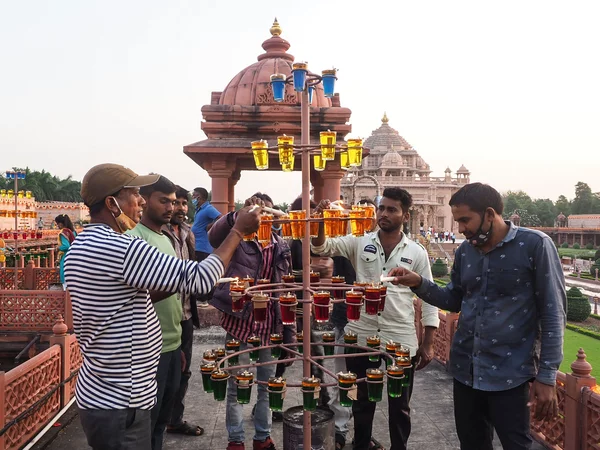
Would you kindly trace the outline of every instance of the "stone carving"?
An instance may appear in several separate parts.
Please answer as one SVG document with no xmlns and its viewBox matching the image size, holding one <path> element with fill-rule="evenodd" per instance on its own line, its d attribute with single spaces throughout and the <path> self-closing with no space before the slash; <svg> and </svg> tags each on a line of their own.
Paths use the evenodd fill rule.
<svg viewBox="0 0 600 450">
<path fill-rule="evenodd" d="M 291 87 L 286 85 L 285 93 L 283 102 L 275 102 L 272 89 L 270 82 L 267 86 L 265 93 L 256 95 L 256 101 L 257 105 L 266 104 L 272 105 L 273 104 L 277 105 L 282 104 L 288 104 L 295 105 L 299 104 L 298 97 Z"/>
</svg>

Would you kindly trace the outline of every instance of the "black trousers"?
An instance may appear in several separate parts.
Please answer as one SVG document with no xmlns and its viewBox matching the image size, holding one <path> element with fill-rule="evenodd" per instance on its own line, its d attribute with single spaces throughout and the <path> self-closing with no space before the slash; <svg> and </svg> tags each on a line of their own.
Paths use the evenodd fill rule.
<svg viewBox="0 0 600 450">
<path fill-rule="evenodd" d="M 461 445 L 461 450 L 492 450 L 493 432 L 495 428 L 504 450 L 513 450 L 530 449 L 532 444 L 530 433 L 530 411 L 527 405 L 529 398 L 529 383 L 525 383 L 510 390 L 493 392 L 474 389 L 454 380 L 454 410 L 457 432 Z"/>
<path fill-rule="evenodd" d="M 181 349 L 186 359 L 186 363 L 180 379 L 179 389 L 176 391 L 171 416 L 170 425 L 176 427 L 183 423 L 183 415 L 185 407 L 184 400 L 188 387 L 191 374 L 191 365 L 193 341 L 193 327 L 192 318 L 181 322 L 182 329 L 181 344 Z"/>
<path fill-rule="evenodd" d="M 146 410 L 129 408 L 130 409 L 93 410 L 78 409 L 81 423 L 89 446 L 94 450 L 148 450 L 150 446 L 151 423 L 150 410 Z"/>
<path fill-rule="evenodd" d="M 412 371 L 410 379 L 410 386 L 403 388 L 401 397 L 395 398 L 388 397 L 389 427 L 391 446 L 390 450 L 405 450 L 411 430 L 410 408 L 409 404 L 412 393 L 414 377 L 414 371 Z M 373 422 L 376 407 L 376 403 L 368 400 L 367 383 L 358 383 L 358 399 L 353 402 L 352 410 L 354 418 L 354 445 L 353 450 L 368 450 L 372 434 Z M 366 369 L 379 367 L 382 363 L 370 362 L 368 357 L 358 357 L 356 358 L 346 358 L 347 370 L 357 374 L 358 379 L 366 377 Z"/>
<path fill-rule="evenodd" d="M 170 422 L 174 399 L 180 384 L 181 370 L 181 349 L 179 346 L 176 350 L 169 352 L 162 353 L 160 356 L 159 365 L 157 370 L 156 379 L 158 387 L 157 396 L 157 403 L 151 411 L 151 446 L 152 450 L 162 450 L 164 432 L 167 425 Z"/>
</svg>

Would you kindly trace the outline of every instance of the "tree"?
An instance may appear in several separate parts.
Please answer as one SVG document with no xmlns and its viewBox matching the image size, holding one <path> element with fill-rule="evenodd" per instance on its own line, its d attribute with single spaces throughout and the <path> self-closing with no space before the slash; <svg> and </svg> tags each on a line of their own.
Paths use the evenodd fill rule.
<svg viewBox="0 0 600 450">
<path fill-rule="evenodd" d="M 536 199 L 533 203 L 533 208 L 530 212 L 536 215 L 540 219 L 541 226 L 550 227 L 554 226 L 555 220 L 558 214 L 558 213 L 554 204 L 550 199 Z"/>
<path fill-rule="evenodd" d="M 568 217 L 569 214 L 571 214 L 571 203 L 564 195 L 560 195 L 556 202 L 555 201 L 555 206 L 557 213 L 557 215 L 561 213 Z"/>
<path fill-rule="evenodd" d="M 504 204 L 504 214 L 505 218 L 509 218 L 513 213 L 516 209 L 522 210 L 526 210 L 532 213 L 533 205 L 533 201 L 525 192 L 521 191 L 509 191 L 504 194 L 503 200 Z"/>
<path fill-rule="evenodd" d="M 587 214 L 592 213 L 594 208 L 596 199 L 591 189 L 587 183 L 582 182 L 578 182 L 575 186 L 575 197 L 572 203 L 572 214 Z"/>
<path fill-rule="evenodd" d="M 81 182 L 73 180 L 71 175 L 64 179 L 52 175 L 44 170 L 40 171 L 31 171 L 29 168 L 23 169 L 14 168 L 14 170 L 22 170 L 26 173 L 25 180 L 20 180 L 18 186 L 18 190 L 31 191 L 37 201 L 57 201 L 82 202 L 80 194 Z M 13 189 L 13 181 L 4 179 L 4 182 L 0 181 L 0 186 L 5 189 Z"/>
<path fill-rule="evenodd" d="M 537 227 L 541 226 L 541 222 L 537 215 L 533 214 L 526 210 L 522 209 L 517 209 L 513 212 L 520 216 L 520 226 L 527 227 Z"/>
</svg>

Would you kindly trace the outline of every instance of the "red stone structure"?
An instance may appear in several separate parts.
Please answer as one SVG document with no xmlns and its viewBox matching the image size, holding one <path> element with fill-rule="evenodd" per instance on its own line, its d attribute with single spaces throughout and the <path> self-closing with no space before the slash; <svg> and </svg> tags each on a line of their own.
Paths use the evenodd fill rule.
<svg viewBox="0 0 600 450">
<path fill-rule="evenodd" d="M 276 19 L 270 30 L 272 36 L 261 44 L 265 52 L 257 57 L 257 62 L 241 70 L 229 83 L 223 91 L 212 93 L 210 104 L 202 107 L 203 120 L 201 127 L 208 139 L 184 146 L 184 153 L 209 173 L 212 180 L 212 203 L 220 212 L 225 213 L 234 209 L 235 199 L 235 186 L 243 170 L 256 170 L 250 147 L 252 141 L 266 139 L 270 146 L 275 146 L 277 136 L 285 134 L 299 139 L 301 132 L 300 98 L 290 85 L 286 86 L 284 102 L 274 102 L 269 76 L 276 73 L 290 75 L 294 58 L 288 51 L 290 43 L 280 37 L 281 29 Z M 318 144 L 320 131 L 336 131 L 339 143 L 351 130 L 350 120 L 351 110 L 341 107 L 339 95 L 330 99 L 325 97 L 322 86 L 317 85 L 310 110 L 310 125 L 311 143 Z M 337 199 L 340 194 L 340 181 L 344 174 L 337 161 L 328 161 L 326 170 L 322 172 L 311 171 L 311 183 L 315 189 L 314 199 L 328 198 Z M 270 155 L 269 170 L 281 170 L 276 155 Z M 296 157 L 295 170 L 301 170 L 300 157 Z"/>
</svg>

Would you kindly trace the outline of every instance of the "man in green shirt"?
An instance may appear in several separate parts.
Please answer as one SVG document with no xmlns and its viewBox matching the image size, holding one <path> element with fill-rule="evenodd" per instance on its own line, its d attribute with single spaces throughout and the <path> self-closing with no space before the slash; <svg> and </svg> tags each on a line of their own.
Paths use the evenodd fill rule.
<svg viewBox="0 0 600 450">
<path fill-rule="evenodd" d="M 154 292 L 150 291 L 150 295 L 159 320 L 162 334 L 162 348 L 156 378 L 158 388 L 156 404 L 151 412 L 152 450 L 161 450 L 165 428 L 169 422 L 175 396 L 180 383 L 182 367 L 181 332 L 182 308 L 177 293 Z M 140 193 L 146 202 L 141 220 L 128 234 L 144 239 L 148 243 L 164 253 L 176 257 L 176 253 L 169 239 L 161 230 L 162 226 L 169 222 L 173 213 L 173 207 L 176 197 L 176 185 L 161 175 L 157 182 L 151 185 L 141 188 Z"/>
</svg>

